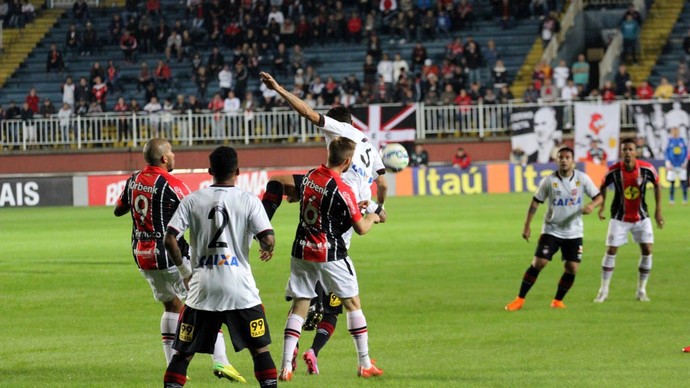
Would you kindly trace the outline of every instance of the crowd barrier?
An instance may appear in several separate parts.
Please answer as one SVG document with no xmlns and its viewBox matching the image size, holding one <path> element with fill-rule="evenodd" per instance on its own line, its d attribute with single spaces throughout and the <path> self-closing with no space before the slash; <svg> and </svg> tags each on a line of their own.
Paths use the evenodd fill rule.
<svg viewBox="0 0 690 388">
<path fill-rule="evenodd" d="M 555 163 L 542 164 L 518 165 L 507 163 L 477 164 L 464 170 L 448 166 L 434 166 L 427 168 L 408 168 L 397 174 L 386 174 L 389 196 L 429 196 L 452 195 L 495 194 L 534 192 L 542 179 L 555 171 L 557 167 Z M 130 174 L 126 173 L 114 173 L 105 175 L 45 176 L 0 178 L 0 207 L 73 206 L 115 206 Z M 278 175 L 304 173 L 307 169 L 288 169 L 284 170 L 259 170 L 242 172 L 236 182 L 237 187 L 261 197 L 270 177 Z M 195 171 L 175 174 L 194 191 L 212 185 L 212 177 L 205 171 Z M 590 163 L 578 163 L 576 168 L 587 173 L 595 183 L 600 183 L 607 170 L 606 166 Z M 661 187 L 667 189 L 670 185 L 666 178 L 666 168 L 663 160 L 655 160 L 651 163 L 658 169 Z"/>
</svg>

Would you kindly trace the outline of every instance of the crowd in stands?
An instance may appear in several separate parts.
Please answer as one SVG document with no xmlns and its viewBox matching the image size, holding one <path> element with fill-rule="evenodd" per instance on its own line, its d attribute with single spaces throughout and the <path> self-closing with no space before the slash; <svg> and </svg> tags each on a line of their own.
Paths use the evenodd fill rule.
<svg viewBox="0 0 690 388">
<path fill-rule="evenodd" d="M 28 23 L 32 22 L 34 19 L 36 14 L 36 10 L 33 4 L 28 0 L 0 0 L 0 19 L 3 23 L 3 27 L 14 28 L 23 28 Z"/>
</svg>

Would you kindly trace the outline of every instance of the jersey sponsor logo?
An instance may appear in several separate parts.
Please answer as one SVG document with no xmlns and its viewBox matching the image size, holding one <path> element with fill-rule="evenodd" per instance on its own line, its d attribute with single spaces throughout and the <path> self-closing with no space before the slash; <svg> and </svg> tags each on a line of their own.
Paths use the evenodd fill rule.
<svg viewBox="0 0 690 388">
<path fill-rule="evenodd" d="M 194 326 L 190 324 L 186 323 L 181 323 L 180 326 L 178 337 L 180 341 L 187 342 L 191 342 L 193 339 Z"/>
<path fill-rule="evenodd" d="M 260 318 L 249 322 L 250 330 L 250 334 L 252 338 L 260 337 L 264 335 L 266 331 L 266 326 L 263 318 Z"/>
<path fill-rule="evenodd" d="M 141 182 L 131 181 L 129 184 L 129 189 L 132 190 L 142 191 L 146 193 L 156 194 L 158 190 L 159 189 L 155 187 L 142 184 Z"/>
<path fill-rule="evenodd" d="M 320 186 L 313 181 L 307 176 L 305 176 L 302 183 L 305 188 L 310 188 L 320 194 L 324 196 L 328 196 L 328 190 L 324 187 Z"/>
<path fill-rule="evenodd" d="M 308 248 L 314 250 L 324 250 L 330 248 L 330 243 L 326 242 L 321 242 L 315 243 L 304 240 L 305 239 L 300 239 L 298 243 L 299 243 L 300 246 Z"/>
<path fill-rule="evenodd" d="M 582 202 L 582 198 L 580 197 L 572 197 L 570 198 L 557 198 L 552 201 L 552 206 L 577 206 L 581 204 Z"/>
<path fill-rule="evenodd" d="M 354 172 L 362 177 L 367 178 L 367 173 L 365 169 L 360 167 L 356 164 L 352 163 L 350 167 Z M 367 180 L 370 185 L 373 181 L 373 177 L 369 176 Z"/>
<path fill-rule="evenodd" d="M 220 254 L 221 255 L 215 255 L 201 256 L 198 263 L 197 268 L 205 267 L 210 268 L 214 266 L 239 266 L 238 260 L 236 256 L 228 256 Z"/>
<path fill-rule="evenodd" d="M 624 197 L 628 200 L 633 200 L 637 199 L 640 195 L 640 191 L 638 187 L 632 186 L 628 186 L 624 191 Z"/>
</svg>

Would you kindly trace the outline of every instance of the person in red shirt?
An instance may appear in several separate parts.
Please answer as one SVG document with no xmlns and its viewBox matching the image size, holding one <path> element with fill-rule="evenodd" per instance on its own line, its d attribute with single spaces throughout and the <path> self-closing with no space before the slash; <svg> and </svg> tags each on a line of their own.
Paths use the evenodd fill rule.
<svg viewBox="0 0 690 388">
<path fill-rule="evenodd" d="M 362 26 L 363 25 L 362 20 L 357 12 L 352 12 L 351 16 L 347 22 L 347 39 L 348 43 L 351 42 L 358 44 L 362 43 L 361 42 L 361 38 Z"/>
<path fill-rule="evenodd" d="M 96 76 L 94 79 L 94 84 L 92 88 L 91 93 L 93 97 L 93 101 L 99 104 L 104 112 L 106 111 L 106 97 L 108 90 L 108 88 L 106 84 L 102 82 L 101 76 Z"/>
<path fill-rule="evenodd" d="M 616 100 L 616 94 L 615 89 L 611 81 L 606 81 L 604 87 L 601 91 L 602 99 L 605 103 L 609 103 Z"/>
<path fill-rule="evenodd" d="M 29 93 L 25 99 L 25 101 L 28 105 L 30 110 L 34 113 L 38 113 L 39 111 L 39 105 L 40 99 L 38 96 L 35 88 L 31 88 L 29 92 Z"/>
<path fill-rule="evenodd" d="M 162 60 L 159 60 L 156 68 L 154 72 L 155 81 L 159 89 L 163 90 L 163 87 L 170 88 L 170 80 L 172 76 L 170 67 Z"/>
<path fill-rule="evenodd" d="M 661 192 L 657 170 L 648 162 L 637 160 L 635 139 L 628 138 L 621 141 L 621 152 L 623 160 L 610 166 L 600 188 L 603 199 L 598 213 L 600 220 L 605 220 L 604 211 L 607 187 L 613 185 L 615 194 L 610 209 L 610 218 L 607 236 L 607 249 L 602 262 L 601 286 L 594 302 L 599 303 L 606 301 L 613 272 L 618 248 L 627 243 L 629 231 L 632 235 L 634 242 L 640 244 L 641 254 L 638 266 L 639 270 L 639 276 L 636 296 L 639 301 L 645 302 L 649 301 L 646 290 L 647 282 L 652 265 L 652 247 L 654 240 L 652 224 L 645 200 L 647 184 L 652 184 L 654 188 L 654 197 L 656 205 L 654 217 L 658 228 L 663 228 L 664 222 L 661 210 Z"/>
<path fill-rule="evenodd" d="M 654 89 L 649 85 L 648 81 L 642 81 L 642 85 L 638 88 L 636 93 L 637 99 L 644 100 L 652 99 L 654 94 Z"/>
<path fill-rule="evenodd" d="M 471 160 L 470 156 L 466 153 L 462 147 L 459 147 L 453 157 L 452 162 L 453 167 L 461 169 L 465 169 L 469 168 L 471 164 Z"/>
</svg>

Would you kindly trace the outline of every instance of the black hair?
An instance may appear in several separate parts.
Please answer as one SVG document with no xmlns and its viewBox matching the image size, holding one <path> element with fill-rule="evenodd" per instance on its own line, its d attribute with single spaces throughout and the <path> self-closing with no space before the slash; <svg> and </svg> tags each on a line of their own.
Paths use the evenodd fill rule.
<svg viewBox="0 0 690 388">
<path fill-rule="evenodd" d="M 562 152 L 567 152 L 571 153 L 571 155 L 574 159 L 574 150 L 572 148 L 565 146 L 567 147 L 561 147 L 558 151 L 559 155 Z"/>
<path fill-rule="evenodd" d="M 622 140 L 621 141 L 621 147 L 624 144 L 629 143 L 635 145 L 636 145 L 635 139 L 631 138 L 626 138 Z"/>
<path fill-rule="evenodd" d="M 352 122 L 351 113 L 347 107 L 341 106 L 337 106 L 330 109 L 325 115 L 336 120 L 337 121 L 349 124 Z"/>
<path fill-rule="evenodd" d="M 209 156 L 210 167 L 209 172 L 218 180 L 224 180 L 231 177 L 238 170 L 238 157 L 236 152 L 233 148 L 226 146 L 218 146 Z"/>
</svg>

